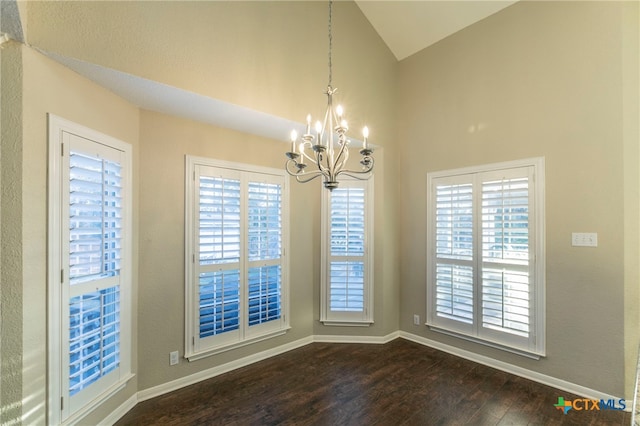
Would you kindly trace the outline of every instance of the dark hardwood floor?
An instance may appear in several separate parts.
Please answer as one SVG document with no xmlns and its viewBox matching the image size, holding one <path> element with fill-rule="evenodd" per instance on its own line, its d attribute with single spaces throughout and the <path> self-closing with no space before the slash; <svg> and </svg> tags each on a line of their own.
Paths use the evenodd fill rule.
<svg viewBox="0 0 640 426">
<path fill-rule="evenodd" d="M 571 410 L 565 415 L 554 407 L 560 395 L 570 401 L 581 397 L 481 365 L 402 339 L 397 339 L 384 345 L 364 344 L 315 343 L 141 403 L 120 419 L 117 425 L 425 425 L 469 424 L 474 425 L 626 425 L 630 423 L 630 413 L 610 410 L 590 411 Z"/>
</svg>

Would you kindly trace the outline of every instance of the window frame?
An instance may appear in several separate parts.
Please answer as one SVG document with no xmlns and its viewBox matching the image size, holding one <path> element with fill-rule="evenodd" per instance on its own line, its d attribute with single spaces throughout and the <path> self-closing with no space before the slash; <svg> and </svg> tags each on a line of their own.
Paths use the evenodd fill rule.
<svg viewBox="0 0 640 426">
<path fill-rule="evenodd" d="M 426 276 L 427 298 L 427 325 L 431 330 L 447 334 L 535 359 L 545 356 L 546 321 L 545 316 L 545 270 L 544 239 L 545 235 L 544 176 L 545 166 L 543 157 L 532 158 L 427 173 L 427 263 Z M 517 169 L 521 175 L 527 170 L 530 177 L 529 186 L 529 256 L 528 269 L 532 280 L 530 317 L 531 321 L 531 330 L 526 342 L 507 333 L 493 330 L 483 331 L 482 323 L 481 298 L 483 262 L 482 249 L 482 183 L 486 181 L 490 175 L 503 171 L 510 172 Z M 473 294 L 474 312 L 472 324 L 464 324 L 460 321 L 444 319 L 436 315 L 436 297 L 435 268 L 437 260 L 435 249 L 436 234 L 435 229 L 435 184 L 436 180 L 446 180 L 454 184 L 472 182 L 473 252 L 471 263 L 473 267 Z"/>
<path fill-rule="evenodd" d="M 66 424 L 75 423 L 123 388 L 134 375 L 132 371 L 132 342 L 133 330 L 131 297 L 133 293 L 132 272 L 132 237 L 133 194 L 132 148 L 130 144 L 52 114 L 48 114 L 48 226 L 47 230 L 48 240 L 48 267 L 47 278 L 48 300 L 47 354 L 48 370 L 48 393 L 47 404 L 48 422 L 52 424 Z M 68 254 L 63 251 L 65 234 L 62 228 L 69 220 L 62 215 L 70 210 L 62 204 L 68 201 L 68 190 L 65 196 L 65 182 L 61 180 L 69 174 L 63 170 L 69 159 L 71 137 L 77 137 L 99 146 L 98 150 L 106 148 L 120 151 L 122 158 L 122 231 L 119 279 L 120 328 L 119 333 L 120 356 L 117 378 L 109 377 L 108 383 L 95 381 L 88 388 L 95 397 L 86 398 L 86 393 L 81 391 L 74 395 L 75 403 L 69 394 L 68 381 L 69 364 L 64 362 L 68 357 L 69 349 L 62 346 L 64 333 L 69 334 L 69 318 L 65 314 L 70 302 L 62 299 L 69 296 L 69 275 Z M 72 412 L 72 403 L 81 405 Z"/>
<path fill-rule="evenodd" d="M 185 155 L 185 353 L 184 357 L 190 361 L 196 360 L 284 334 L 290 329 L 289 318 L 289 183 L 284 170 L 189 155 Z M 220 176 L 241 180 L 240 197 L 240 258 L 238 264 L 240 275 L 240 309 L 238 330 L 200 338 L 199 333 L 198 270 L 198 251 L 197 246 L 199 238 L 196 215 L 199 208 L 197 177 L 199 168 L 206 168 L 219 171 Z M 250 327 L 248 323 L 248 274 L 250 265 L 258 261 L 248 259 L 247 237 L 248 231 L 246 206 L 248 202 L 248 182 L 262 181 L 266 183 L 277 183 L 282 185 L 281 200 L 281 254 L 280 258 L 281 272 L 281 318 L 275 322 L 271 321 Z M 274 262 L 267 260 L 265 264 Z"/>
<path fill-rule="evenodd" d="M 364 298 L 362 311 L 331 311 L 330 265 L 332 257 L 330 253 L 330 236 L 331 226 L 330 222 L 331 212 L 331 201 L 332 191 L 323 191 L 321 205 L 322 212 L 321 231 L 321 295 L 320 320 L 324 325 L 333 326 L 356 326 L 367 327 L 374 323 L 374 247 L 373 243 L 374 215 L 374 177 L 372 176 L 367 179 L 345 178 L 334 191 L 347 187 L 362 188 L 364 192 L 364 220 L 365 224 L 364 235 L 364 253 L 362 257 L 364 264 Z"/>
</svg>

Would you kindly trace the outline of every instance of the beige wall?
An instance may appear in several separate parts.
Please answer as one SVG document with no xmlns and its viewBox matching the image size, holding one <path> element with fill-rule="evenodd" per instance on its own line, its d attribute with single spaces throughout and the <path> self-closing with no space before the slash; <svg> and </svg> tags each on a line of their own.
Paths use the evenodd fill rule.
<svg viewBox="0 0 640 426">
<path fill-rule="evenodd" d="M 22 165 L 22 50 L 18 43 L 9 43 L 0 50 L 0 100 L 2 107 L 0 111 L 0 204 L 0 396 L 0 424 L 10 424 L 21 417 L 22 381 L 21 369 L 22 365 L 22 250 L 22 195 L 21 191 L 22 181 L 21 169 Z"/>
<path fill-rule="evenodd" d="M 10 178 L 25 180 L 17 194 L 23 198 L 24 209 L 10 211 L 3 219 L 17 213 L 24 226 L 16 231 L 24 249 L 11 255 L 23 257 L 22 266 L 13 271 L 22 278 L 16 283 L 16 293 L 6 296 L 16 308 L 16 323 L 22 326 L 3 334 L 3 338 L 22 340 L 23 346 L 1 355 L 16 353 L 19 366 L 3 371 L 3 383 L 22 382 L 22 402 L 15 391 L 15 409 L 25 414 L 26 423 L 41 423 L 46 415 L 46 154 L 46 113 L 50 112 L 134 144 L 135 209 L 136 213 L 134 251 L 140 256 L 134 260 L 136 284 L 134 358 L 136 377 L 130 385 L 84 421 L 93 423 L 105 417 L 133 393 L 314 334 L 354 334 L 349 328 L 323 327 L 317 323 L 319 300 L 319 227 L 320 183 L 291 185 L 292 214 L 291 331 L 284 336 L 191 363 L 182 360 L 179 366 L 168 368 L 167 352 L 184 349 L 184 154 L 191 154 L 282 168 L 287 144 L 147 111 L 142 111 L 27 47 L 17 48 L 25 80 L 16 93 L 23 97 L 22 144 L 24 163 Z M 27 4 L 30 44 L 72 56 L 288 118 L 302 119 L 307 110 L 318 116 L 326 103 L 322 91 L 326 84 L 326 55 L 310 54 L 311 50 L 326 52 L 326 3 L 310 3 L 212 3 L 178 3 L 36 2 Z M 395 129 L 393 121 L 395 60 L 353 3 L 338 4 L 334 24 L 334 43 L 342 36 L 342 46 L 334 49 L 334 84 L 340 87 L 341 100 L 349 109 L 352 129 L 371 122 L 372 140 L 377 145 L 392 143 Z M 399 288 L 397 279 L 395 205 L 382 202 L 396 199 L 395 156 L 386 156 L 381 146 L 377 153 L 376 202 L 376 261 L 376 325 L 355 334 L 382 336 L 398 329 Z M 192 23 L 168 37 L 172 20 L 188 22 L 209 17 L 216 23 L 203 25 L 205 33 L 194 37 Z M 168 41 L 166 56 L 152 49 L 163 44 Z M 304 37 L 305 31 L 318 30 L 322 37 Z M 159 197 L 167 202 L 167 208 L 157 210 Z M 301 72 L 300 62 L 310 67 Z M 283 25 L 291 20 L 299 26 Z M 13 269 L 4 267 L 3 275 Z"/>
<path fill-rule="evenodd" d="M 638 50 L 621 50 L 623 14 L 632 12 L 619 3 L 595 2 L 521 2 L 454 35 L 401 62 L 399 78 L 400 100 L 399 140 L 407 149 L 402 151 L 401 276 L 402 284 L 401 329 L 609 394 L 631 396 L 628 382 L 625 388 L 624 327 L 632 334 L 637 333 L 638 323 L 625 324 L 624 293 L 638 286 L 637 274 L 625 280 L 625 233 L 637 236 L 632 250 L 637 253 L 638 220 L 636 195 L 632 218 L 623 229 L 625 182 L 638 194 L 638 162 L 624 162 L 623 108 L 634 104 L 637 113 L 637 76 L 623 82 L 623 64 L 637 68 Z M 546 358 L 535 361 L 467 342 L 463 342 L 411 325 L 411 315 L 425 315 L 426 200 L 426 172 L 539 156 L 546 159 Z M 571 247 L 571 232 L 598 232 L 598 248 Z M 628 132 L 628 146 L 637 159 L 637 128 Z M 631 166 L 629 183 L 624 181 L 624 166 Z M 623 102 L 624 92 L 635 87 L 636 93 Z M 637 18 L 626 35 L 637 35 Z M 635 86 L 626 85 L 634 79 Z"/>
<path fill-rule="evenodd" d="M 182 359 L 178 366 L 168 366 L 168 352 L 177 350 L 184 356 L 184 276 L 185 155 L 191 155 L 281 169 L 284 162 L 285 143 L 262 138 L 179 118 L 143 110 L 141 116 L 140 136 L 141 142 L 140 223 L 140 278 L 138 311 L 139 325 L 139 389 L 143 390 L 259 352 L 310 336 L 312 332 L 313 292 L 317 281 L 307 268 L 317 268 L 314 253 L 317 240 L 317 217 L 315 213 L 319 205 L 319 184 L 302 187 L 294 182 L 290 187 L 291 244 L 290 248 L 291 282 L 290 330 L 286 335 L 192 362 Z"/>
<path fill-rule="evenodd" d="M 640 73 L 640 60 L 637 55 L 640 50 L 640 2 L 626 2 L 623 11 L 622 45 L 623 119 L 624 195 L 624 246 L 625 256 L 624 260 L 625 302 L 625 394 L 629 395 L 633 391 L 636 377 L 634 371 L 638 363 L 638 345 L 640 341 L 640 195 L 640 109 L 639 101 L 640 93 L 639 79 Z"/>
<path fill-rule="evenodd" d="M 134 181 L 134 253 L 137 253 L 137 218 L 138 150 L 138 110 L 130 104 L 27 47 L 21 46 L 23 75 L 22 88 L 22 141 L 22 168 L 16 181 L 21 187 L 21 204 L 12 207 L 20 209 L 21 214 L 16 223 L 5 225 L 21 227 L 21 254 L 20 275 L 16 283 L 18 287 L 11 301 L 20 310 L 22 329 L 18 327 L 13 331 L 20 335 L 21 340 L 22 412 L 24 424 L 43 424 L 46 414 L 46 384 L 47 360 L 46 356 L 47 298 L 46 287 L 47 195 L 47 113 L 52 113 L 130 143 L 133 147 Z M 120 404 L 138 389 L 135 377 L 125 390 L 103 407 L 101 418 Z M 136 304 L 137 270 L 137 254 L 133 261 L 134 307 Z M 15 249 L 3 241 L 3 252 Z M 133 370 L 136 370 L 136 347 L 134 346 Z"/>
<path fill-rule="evenodd" d="M 191 363 L 168 367 L 168 351 L 184 351 L 184 154 L 190 154 L 281 168 L 287 144 L 139 109 L 28 48 L 14 45 L 2 50 L 2 116 L 0 232 L 2 266 L 1 391 L 4 403 L 15 403 L 13 412 L 3 411 L 1 423 L 21 410 L 27 423 L 42 423 L 45 414 L 46 334 L 46 115 L 47 111 L 129 142 L 134 146 L 135 262 L 138 281 L 134 369 L 138 375 L 131 385 L 86 420 L 95 424 L 133 393 L 313 334 L 382 336 L 401 329 L 604 392 L 630 396 L 630 373 L 638 337 L 639 161 L 637 113 L 638 69 L 637 4 L 592 2 L 521 2 L 397 64 L 353 2 L 337 2 L 334 6 L 334 83 L 351 117 L 351 128 L 370 123 L 373 142 L 382 147 L 376 152 L 375 191 L 375 324 L 367 329 L 322 326 L 319 322 L 320 184 L 290 185 L 292 230 L 291 331 L 284 336 Z M 317 116 L 325 105 L 322 90 L 326 84 L 326 2 L 29 2 L 20 9 L 28 12 L 28 40 L 31 45 L 300 122 L 307 111 Z M 547 167 L 547 358 L 534 361 L 438 335 L 412 325 L 413 313 L 425 316 L 425 184 L 428 171 L 528 157 L 545 156 Z M 595 249 L 572 248 L 570 232 L 598 232 L 600 246 Z M 17 106 L 19 126 L 8 139 L 6 96 Z M 7 200 L 20 199 L 20 204 L 7 206 Z M 5 86 L 7 74 L 17 79 Z M 7 349 L 4 342 L 19 342 Z"/>
<path fill-rule="evenodd" d="M 327 58 L 327 1 L 253 1 L 133 2 L 28 2 L 28 41 L 39 48 L 118 70 L 259 111 L 302 122 L 309 111 L 314 117 L 324 113 L 323 91 L 328 81 Z M 374 120 L 393 112 L 389 100 L 393 95 L 393 85 L 384 83 L 395 74 L 396 60 L 353 2 L 338 2 L 334 4 L 333 23 L 333 85 L 339 88 L 339 98 L 347 108 L 351 128 L 359 129 L 367 122 L 376 126 L 371 129 L 377 144 L 390 144 L 393 125 L 389 120 Z"/>
<path fill-rule="evenodd" d="M 28 4 L 29 42 L 43 49 L 104 66 L 228 102 L 300 122 L 309 111 L 316 118 L 325 112 L 326 100 L 322 93 L 328 81 L 327 56 L 327 3 L 311 1 L 299 2 L 258 1 L 254 2 L 32 2 Z M 333 85 L 339 88 L 336 100 L 345 106 L 351 129 L 358 129 L 368 123 L 372 133 L 371 141 L 382 148 L 395 145 L 395 81 L 397 61 L 353 2 L 337 2 L 333 7 Z M 376 271 L 375 308 L 376 324 L 364 332 L 369 335 L 384 335 L 397 330 L 399 298 L 396 204 L 397 193 L 397 151 L 390 150 L 383 154 L 381 149 L 376 155 Z M 363 329 L 325 327 L 316 322 L 313 329 L 316 334 L 361 334 Z M 319 290 L 315 290 L 314 310 L 318 318 Z M 315 264 L 312 276 L 319 276 Z M 319 247 L 318 234 L 313 239 Z"/>
</svg>

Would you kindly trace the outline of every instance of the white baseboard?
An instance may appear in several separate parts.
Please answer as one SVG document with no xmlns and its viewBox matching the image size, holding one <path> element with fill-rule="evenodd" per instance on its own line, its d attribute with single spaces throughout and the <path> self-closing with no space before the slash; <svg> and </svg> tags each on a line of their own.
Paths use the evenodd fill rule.
<svg viewBox="0 0 640 426">
<path fill-rule="evenodd" d="M 402 331 L 399 331 L 399 337 L 475 362 L 490 367 L 521 377 L 584 397 L 589 399 L 602 400 L 616 399 L 614 400 L 624 399 L 557 378 L 530 370 L 472 352 L 429 339 Z M 628 412 L 631 408 L 629 404 L 626 409 Z"/>
<path fill-rule="evenodd" d="M 98 422 L 98 426 L 105 426 L 114 424 L 128 412 L 135 407 L 138 402 L 138 394 L 134 394 L 122 404 L 99 423 Z"/>
<path fill-rule="evenodd" d="M 397 331 L 384 336 L 354 336 L 332 335 L 313 335 L 313 342 L 330 343 L 356 343 L 379 344 L 384 344 L 389 342 L 401 336 L 399 331 Z"/>
<path fill-rule="evenodd" d="M 190 385 L 225 373 L 289 351 L 309 344 L 314 342 L 313 335 L 281 346 L 255 354 L 209 369 L 169 382 L 150 388 L 138 392 L 138 401 L 141 402 Z"/>
</svg>

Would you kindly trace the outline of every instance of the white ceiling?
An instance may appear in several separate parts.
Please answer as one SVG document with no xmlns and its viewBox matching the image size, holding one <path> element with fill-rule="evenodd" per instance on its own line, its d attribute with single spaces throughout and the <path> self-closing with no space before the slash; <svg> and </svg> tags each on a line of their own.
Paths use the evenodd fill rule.
<svg viewBox="0 0 640 426">
<path fill-rule="evenodd" d="M 433 44 L 444 38 L 511 5 L 518 1 L 496 0 L 442 0 L 438 1 L 424 0 L 403 1 L 399 0 L 376 1 L 372 0 L 355 0 L 360 9 L 396 57 L 401 60 Z"/>
</svg>

